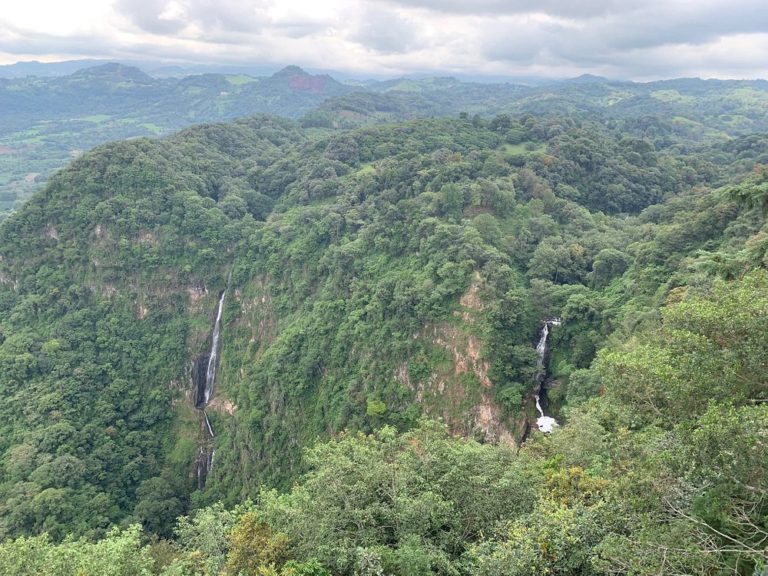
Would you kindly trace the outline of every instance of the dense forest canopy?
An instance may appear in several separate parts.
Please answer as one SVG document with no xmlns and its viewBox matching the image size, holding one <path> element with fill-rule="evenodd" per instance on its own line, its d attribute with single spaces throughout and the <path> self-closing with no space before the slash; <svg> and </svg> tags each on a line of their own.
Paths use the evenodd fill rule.
<svg viewBox="0 0 768 576">
<path fill-rule="evenodd" d="M 660 574 L 762 574 L 766 567 L 768 257 L 766 139 L 758 120 L 732 132 L 714 124 L 706 106 L 682 100 L 700 115 L 695 128 L 661 112 L 647 100 L 677 106 L 682 81 L 661 96 L 647 91 L 631 104 L 643 113 L 595 112 L 595 100 L 617 87 L 571 84 L 546 114 L 504 111 L 486 118 L 472 113 L 380 124 L 382 111 L 397 86 L 380 86 L 376 96 L 350 94 L 295 121 L 261 114 L 227 124 L 200 125 L 159 141 L 142 138 L 100 146 L 73 162 L 0 225 L 0 526 L 0 574 Z M 218 302 L 223 302 L 220 356 L 214 394 L 201 411 L 192 382 L 210 354 Z M 548 436 L 536 429 L 541 323 L 553 319 L 543 407 L 561 424 Z M 200 477 L 200 451 L 216 448 L 207 470 Z M 422 96 L 451 82 L 417 82 Z M 707 104 L 708 84 L 688 86 Z M 358 99 L 361 117 L 339 113 Z M 133 72 L 130 83 L 151 82 Z"/>
<path fill-rule="evenodd" d="M 0 221 L 56 171 L 91 147 L 116 139 L 163 136 L 196 123 L 228 120 L 258 113 L 268 113 L 298 119 L 304 127 L 352 128 L 368 124 L 463 114 L 488 121 L 501 114 L 598 118 L 611 123 L 618 133 L 650 140 L 658 148 L 699 148 L 766 131 L 768 127 L 768 84 L 764 81 L 731 81 L 683 79 L 643 83 L 623 82 L 592 76 L 535 85 L 468 82 L 449 77 L 342 83 L 325 74 L 310 74 L 296 66 L 289 66 L 270 76 L 255 77 L 244 74 L 202 74 L 156 79 L 135 67 L 112 63 L 83 68 L 67 76 L 0 79 L 0 188 Z"/>
</svg>

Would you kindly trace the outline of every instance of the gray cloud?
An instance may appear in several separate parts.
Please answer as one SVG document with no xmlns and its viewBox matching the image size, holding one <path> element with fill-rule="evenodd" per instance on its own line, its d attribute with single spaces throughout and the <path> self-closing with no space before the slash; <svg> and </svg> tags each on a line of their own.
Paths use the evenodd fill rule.
<svg viewBox="0 0 768 576">
<path fill-rule="evenodd" d="M 737 0 L 727 5 L 703 2 L 699 5 L 683 4 L 679 6 L 670 4 L 660 11 L 643 10 L 635 14 L 632 19 L 625 22 L 615 19 L 609 19 L 598 37 L 605 38 L 608 47 L 618 49 L 645 48 L 656 46 L 678 44 L 703 44 L 726 35 L 749 33 L 759 33 L 768 31 L 768 13 L 762 0 Z"/>
<path fill-rule="evenodd" d="M 130 20 L 142 30 L 155 34 L 171 34 L 179 32 L 188 24 L 180 18 L 160 18 L 166 9 L 168 2 L 165 0 L 118 0 L 115 5 L 116 9 Z"/>
<path fill-rule="evenodd" d="M 476 0 L 472 1 L 460 0 L 388 0 L 393 4 L 401 6 L 427 9 L 436 12 L 463 14 L 481 14 L 485 15 L 543 13 L 558 17 L 584 19 L 614 13 L 626 13 L 655 1 L 643 2 L 639 0 Z"/>
<path fill-rule="evenodd" d="M 405 19 L 393 11 L 374 7 L 367 7 L 360 15 L 355 26 L 348 35 L 349 39 L 368 48 L 384 53 L 404 53 L 424 44 L 419 39 L 419 27 L 412 22 Z"/>
<path fill-rule="evenodd" d="M 415 72 L 565 76 L 588 72 L 628 78 L 706 75 L 751 77 L 768 74 L 768 13 L 761 0 L 474 0 L 329 0 L 320 7 L 305 0 L 116 0 L 108 20 L 95 22 L 83 11 L 83 26 L 69 25 L 71 35 L 30 23 L 30 19 L 14 21 L 12 9 L 0 14 L 0 58 L 10 59 L 9 55 L 44 58 L 84 57 L 170 59 L 181 62 L 257 62 L 293 63 L 365 74 Z M 77 0 L 70 0 L 77 21 Z"/>
<path fill-rule="evenodd" d="M 654 67 L 660 70 L 677 61 L 676 47 L 710 45 L 723 38 L 739 34 L 754 34 L 768 31 L 768 14 L 760 2 L 753 0 L 736 0 L 728 4 L 703 1 L 696 6 L 686 3 L 670 3 L 635 10 L 631 15 L 615 14 L 588 20 L 544 20 L 508 18 L 497 20 L 486 29 L 481 41 L 481 53 L 489 60 L 519 64 L 528 63 L 567 65 L 576 68 L 597 66 L 619 68 L 623 64 L 632 66 L 625 72 L 630 75 L 641 69 L 645 71 Z M 697 64 L 687 59 L 686 66 Z"/>
<path fill-rule="evenodd" d="M 75 54 L 79 56 L 99 57 L 111 54 L 114 50 L 113 40 L 106 36 L 82 35 L 72 35 L 64 37 L 45 33 L 30 32 L 5 24 L 3 28 L 3 32 L 0 36 L 0 52 L 23 55 L 66 54 Z"/>
<path fill-rule="evenodd" d="M 251 33 L 260 31 L 265 23 L 264 11 L 266 2 L 245 2 L 237 0 L 118 0 L 115 6 L 117 10 L 144 31 L 156 34 L 169 34 L 178 33 L 193 25 L 204 34 L 220 31 L 230 31 L 236 33 Z"/>
<path fill-rule="evenodd" d="M 310 21 L 292 21 L 290 22 L 280 22 L 272 24 L 271 29 L 276 35 L 294 39 L 309 37 L 325 31 L 326 25 Z"/>
</svg>

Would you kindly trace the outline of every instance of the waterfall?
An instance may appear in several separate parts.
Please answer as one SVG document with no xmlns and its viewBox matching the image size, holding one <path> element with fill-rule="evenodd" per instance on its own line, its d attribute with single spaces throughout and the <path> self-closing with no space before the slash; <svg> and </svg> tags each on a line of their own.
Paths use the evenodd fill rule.
<svg viewBox="0 0 768 576">
<path fill-rule="evenodd" d="M 547 373 L 545 363 L 548 350 L 548 340 L 551 326 L 557 326 L 561 324 L 561 320 L 557 318 L 545 320 L 539 341 L 536 347 L 537 355 L 538 353 L 537 370 L 535 379 L 536 383 L 536 392 L 535 396 L 536 408 L 539 414 L 537 421 L 538 428 L 541 432 L 550 433 L 558 424 L 554 418 L 545 415 L 541 405 L 541 394 L 546 391 L 544 387 L 544 383 Z"/>
<path fill-rule="evenodd" d="M 537 368 L 537 374 L 536 379 L 539 380 L 545 375 L 544 368 L 544 362 L 547 349 L 547 343 L 550 327 L 550 321 L 545 321 L 542 329 L 541 336 L 537 345 L 536 350 L 538 355 Z"/>
<path fill-rule="evenodd" d="M 206 477 L 212 470 L 215 451 L 212 446 L 215 435 L 211 422 L 205 409 L 213 395 L 220 345 L 221 320 L 226 292 L 226 289 L 221 295 L 218 305 L 212 336 L 211 348 L 209 354 L 198 356 L 193 365 L 192 375 L 193 385 L 195 389 L 195 407 L 200 411 L 202 431 L 206 438 L 200 446 L 196 464 L 198 489 L 202 490 L 205 485 Z"/>
<path fill-rule="evenodd" d="M 213 462 L 213 458 L 215 454 L 215 449 L 209 454 L 204 446 L 199 446 L 199 452 L 196 464 L 196 470 L 198 489 L 201 490 L 205 487 L 205 481 L 212 468 Z"/>
<path fill-rule="evenodd" d="M 209 436 L 211 439 L 215 438 L 215 434 L 214 433 L 209 419 L 206 410 L 202 410 L 203 414 L 205 423 Z"/>
<path fill-rule="evenodd" d="M 224 291 L 220 297 L 212 338 L 212 344 L 206 372 L 204 400 L 204 405 L 207 405 L 213 392 L 219 347 L 220 329 L 220 325 L 226 291 Z"/>
</svg>

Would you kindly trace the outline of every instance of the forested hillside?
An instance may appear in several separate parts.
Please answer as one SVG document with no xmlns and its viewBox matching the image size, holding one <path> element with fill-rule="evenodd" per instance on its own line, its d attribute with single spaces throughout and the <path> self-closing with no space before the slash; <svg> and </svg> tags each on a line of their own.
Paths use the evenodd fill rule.
<svg viewBox="0 0 768 576">
<path fill-rule="evenodd" d="M 457 116 L 343 128 L 330 111 L 312 123 L 257 116 L 231 123 L 199 126 L 162 140 L 138 139 L 101 146 L 73 162 L 0 226 L 0 538 L 0 574 L 148 574 L 761 574 L 766 567 L 766 409 L 768 341 L 768 180 L 765 135 L 726 135 L 705 141 L 676 129 L 676 119 L 608 118 L 593 114 Z M 549 436 L 537 429 L 537 401 L 561 424 Z M 213 354 L 214 393 L 201 402 L 199 383 Z M 536 354 L 545 324 L 552 332 L 543 355 Z"/>
<path fill-rule="evenodd" d="M 324 74 L 313 75 L 291 65 L 270 76 L 255 77 L 244 74 L 202 74 L 176 78 L 155 78 L 134 67 L 111 63 L 89 67 L 65 76 L 0 79 L 0 190 L 0 219 L 27 199 L 55 171 L 94 146 L 116 139 L 163 136 L 196 123 L 228 120 L 258 113 L 269 113 L 300 120 L 302 127 L 352 128 L 364 125 L 464 114 L 487 122 L 499 114 L 525 114 L 589 118 L 608 123 L 618 132 L 650 140 L 659 148 L 702 146 L 764 131 L 768 128 L 768 84 L 764 81 L 729 81 L 685 79 L 640 83 L 614 81 L 594 76 L 530 86 L 516 84 L 463 82 L 453 78 L 412 78 L 373 82 L 342 83 Z"/>
<path fill-rule="evenodd" d="M 311 75 L 295 66 L 289 66 L 270 76 L 257 78 L 242 74 L 205 74 L 176 78 L 153 78 L 137 68 L 116 64 L 104 64 L 83 69 L 67 76 L 50 78 L 29 77 L 10 80 L 0 79 L 0 176 L 0 219 L 12 206 L 21 204 L 41 182 L 46 182 L 52 173 L 94 146 L 113 140 L 137 137 L 158 137 L 197 123 L 228 120 L 260 112 L 295 118 L 312 109 L 328 98 L 352 92 L 353 88 L 324 75 Z"/>
</svg>

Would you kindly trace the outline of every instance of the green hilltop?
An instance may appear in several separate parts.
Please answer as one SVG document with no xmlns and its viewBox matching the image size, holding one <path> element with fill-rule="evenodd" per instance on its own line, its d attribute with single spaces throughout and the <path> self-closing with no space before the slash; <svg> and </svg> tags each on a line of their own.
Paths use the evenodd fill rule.
<svg viewBox="0 0 768 576">
<path fill-rule="evenodd" d="M 532 86 L 509 83 L 464 82 L 453 78 L 405 78 L 376 82 L 342 83 L 325 74 L 310 74 L 296 66 L 289 66 L 270 76 L 210 73 L 156 79 L 133 66 L 114 63 L 91 66 L 83 60 L 82 69 L 65 76 L 0 78 L 0 155 L 0 220 L 21 204 L 58 169 L 96 145 L 117 139 L 166 136 L 177 130 L 203 122 L 225 121 L 262 112 L 300 120 L 303 127 L 348 128 L 405 120 L 465 114 L 488 120 L 502 113 L 585 117 L 612 122 L 653 141 L 660 146 L 701 146 L 767 130 L 768 84 L 764 81 L 731 81 L 680 79 L 643 83 L 621 82 L 593 76 Z"/>
</svg>

